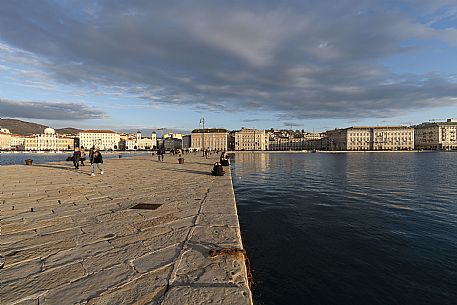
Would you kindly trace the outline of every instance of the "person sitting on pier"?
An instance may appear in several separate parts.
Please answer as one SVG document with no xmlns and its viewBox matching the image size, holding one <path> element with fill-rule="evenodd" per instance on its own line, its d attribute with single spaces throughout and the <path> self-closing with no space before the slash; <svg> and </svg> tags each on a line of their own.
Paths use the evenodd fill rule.
<svg viewBox="0 0 457 305">
<path fill-rule="evenodd" d="M 220 164 L 223 166 L 228 166 L 230 165 L 229 160 L 225 151 L 223 151 L 220 157 Z"/>
<path fill-rule="evenodd" d="M 222 165 L 218 162 L 216 162 L 213 167 L 212 173 L 210 173 L 214 176 L 223 176 L 225 174 L 225 170 L 224 172 Z"/>
</svg>

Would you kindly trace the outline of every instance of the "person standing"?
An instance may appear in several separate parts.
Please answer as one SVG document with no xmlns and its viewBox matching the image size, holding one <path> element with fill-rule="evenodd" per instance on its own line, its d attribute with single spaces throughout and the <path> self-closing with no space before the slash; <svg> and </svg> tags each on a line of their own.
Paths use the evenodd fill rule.
<svg viewBox="0 0 457 305">
<path fill-rule="evenodd" d="M 81 153 L 79 148 L 75 148 L 73 155 L 73 162 L 75 169 L 79 169 L 79 164 L 81 156 Z"/>
<path fill-rule="evenodd" d="M 92 165 L 92 157 L 95 150 L 95 146 L 92 146 L 89 151 L 89 160 Z"/>
<path fill-rule="evenodd" d="M 91 161 L 92 167 L 92 171 L 91 176 L 95 176 L 97 166 L 100 171 L 100 174 L 103 175 L 104 173 L 102 166 L 103 162 L 103 158 L 99 150 L 97 148 L 92 155 Z"/>
</svg>

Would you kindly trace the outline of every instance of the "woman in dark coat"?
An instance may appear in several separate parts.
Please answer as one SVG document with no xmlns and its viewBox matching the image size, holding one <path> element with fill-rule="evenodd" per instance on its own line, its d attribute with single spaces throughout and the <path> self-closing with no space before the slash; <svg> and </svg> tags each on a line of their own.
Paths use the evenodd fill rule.
<svg viewBox="0 0 457 305">
<path fill-rule="evenodd" d="M 95 176 L 97 166 L 100 171 L 100 174 L 103 175 L 104 173 L 102 166 L 103 162 L 103 158 L 99 150 L 97 148 L 92 155 L 91 161 L 92 167 L 92 171 L 91 176 Z"/>
<path fill-rule="evenodd" d="M 80 152 L 79 148 L 75 148 L 72 159 L 73 159 L 73 162 L 75 169 L 79 169 L 79 164 L 81 156 L 81 152 Z"/>
</svg>

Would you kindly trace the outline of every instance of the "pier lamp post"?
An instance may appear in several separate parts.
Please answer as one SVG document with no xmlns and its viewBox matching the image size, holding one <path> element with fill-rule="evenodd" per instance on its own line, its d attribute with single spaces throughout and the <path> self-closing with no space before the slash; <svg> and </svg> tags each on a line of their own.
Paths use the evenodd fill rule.
<svg viewBox="0 0 457 305">
<path fill-rule="evenodd" d="M 205 121 L 204 117 L 202 117 L 199 124 L 202 125 L 203 130 L 202 135 L 202 155 L 204 158 L 205 154 Z"/>
</svg>

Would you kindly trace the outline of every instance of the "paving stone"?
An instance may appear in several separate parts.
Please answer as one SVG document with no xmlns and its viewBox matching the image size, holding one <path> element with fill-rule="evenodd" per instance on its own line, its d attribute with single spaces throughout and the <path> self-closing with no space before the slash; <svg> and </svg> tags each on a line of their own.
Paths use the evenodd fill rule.
<svg viewBox="0 0 457 305">
<path fill-rule="evenodd" d="M 9 250 L 9 252 L 3 252 L 5 257 L 5 266 L 7 267 L 17 263 L 28 261 L 34 259 L 47 257 L 58 252 L 72 248 L 76 247 L 76 242 L 72 238 L 67 240 L 62 240 L 51 243 L 47 243 L 42 245 L 35 245 L 31 247 L 25 249 L 13 250 Z"/>
<path fill-rule="evenodd" d="M 164 248 L 137 258 L 132 262 L 134 266 L 136 271 L 140 273 L 144 273 L 172 263 L 175 261 L 179 254 L 180 246 L 178 243 L 167 248 Z"/>
<path fill-rule="evenodd" d="M 207 214 L 203 213 L 199 215 L 198 220 L 196 224 L 199 226 L 220 226 L 239 227 L 239 222 L 238 218 L 236 214 L 227 214 L 213 213 Z"/>
<path fill-rule="evenodd" d="M 142 256 L 145 254 L 150 252 L 151 250 L 145 246 L 140 242 L 135 242 L 125 247 L 112 249 L 111 251 L 101 253 L 95 256 L 89 256 L 84 259 L 83 264 L 84 267 L 89 274 L 95 273 L 108 268 L 112 266 L 117 264 L 126 263 Z"/>
<path fill-rule="evenodd" d="M 175 305 L 179 304 L 194 305 L 217 305 L 252 304 L 250 291 L 246 288 L 232 287 L 173 287 L 165 294 L 165 298 L 161 305 Z"/>
<path fill-rule="evenodd" d="M 51 255 L 43 260 L 43 271 L 53 267 L 77 261 L 81 261 L 85 258 L 93 256 L 99 253 L 105 253 L 114 248 L 106 241 L 100 241 L 95 243 L 81 246 L 78 246 L 74 248 L 59 252 L 55 254 Z"/>
<path fill-rule="evenodd" d="M 158 228 L 153 228 L 146 230 L 137 232 L 110 240 L 110 242 L 113 246 L 117 247 L 121 247 L 137 241 L 147 240 L 152 238 L 156 236 L 168 233 L 172 231 L 172 229 L 167 227 L 156 227 Z"/>
<path fill-rule="evenodd" d="M 98 297 L 89 301 L 87 305 L 114 305 L 133 304 L 137 305 L 150 304 L 162 297 L 165 292 L 168 285 L 168 279 L 172 270 L 172 266 L 167 267 L 144 274 L 142 276 L 131 281 L 120 287 L 115 288 L 103 293 Z"/>
<path fill-rule="evenodd" d="M 0 269 L 0 285 L 4 285 L 3 283 L 10 281 L 16 280 L 30 276 L 33 274 L 40 272 L 42 267 L 42 263 L 41 259 L 36 259 L 17 264 L 11 267 L 7 267 Z"/>
<path fill-rule="evenodd" d="M 189 241 L 195 244 L 200 244 L 208 247 L 217 248 L 242 248 L 241 241 L 239 233 L 238 228 L 228 227 L 208 227 L 205 226 L 201 227 L 195 227 L 193 231 Z"/>
<path fill-rule="evenodd" d="M 226 255 L 221 255 L 211 258 L 208 255 L 210 249 L 200 246 L 194 245 L 186 248 L 175 273 L 173 285 L 178 286 L 183 286 L 190 285 L 194 286 L 217 285 L 235 285 L 241 287 L 246 286 L 247 284 L 245 276 L 246 272 L 244 262 L 244 257 L 240 254 L 232 256 Z"/>
<path fill-rule="evenodd" d="M 123 264 L 113 267 L 85 277 L 66 285 L 53 290 L 44 297 L 45 304 L 61 304 L 62 300 L 73 303 L 84 302 L 99 295 L 101 292 L 105 291 L 114 286 L 122 285 L 127 278 L 134 273 L 130 266 Z"/>
<path fill-rule="evenodd" d="M 189 233 L 190 229 L 189 227 L 182 227 L 184 228 L 177 229 L 165 234 L 159 235 L 149 239 L 143 240 L 143 244 L 147 246 L 151 251 L 155 251 L 159 249 L 165 248 L 175 244 L 183 243 L 187 237 Z"/>
<path fill-rule="evenodd" d="M 38 292 L 52 289 L 75 280 L 84 276 L 84 269 L 81 263 L 76 263 L 41 272 L 29 277 L 6 283 L 0 287 L 0 295 L 2 295 L 2 300 L 5 304 L 12 303 L 17 300 L 20 300 Z"/>
</svg>

